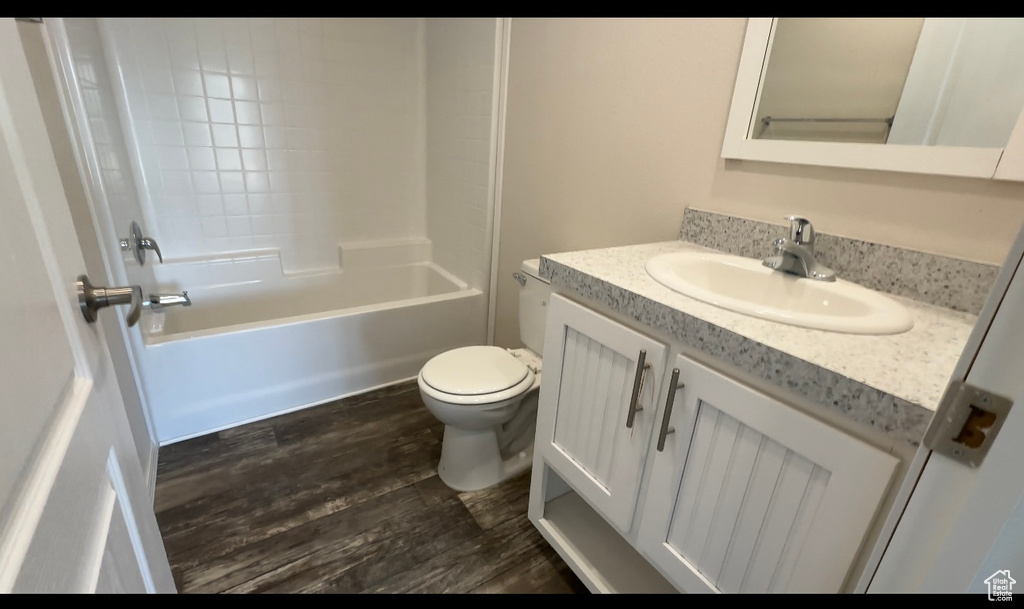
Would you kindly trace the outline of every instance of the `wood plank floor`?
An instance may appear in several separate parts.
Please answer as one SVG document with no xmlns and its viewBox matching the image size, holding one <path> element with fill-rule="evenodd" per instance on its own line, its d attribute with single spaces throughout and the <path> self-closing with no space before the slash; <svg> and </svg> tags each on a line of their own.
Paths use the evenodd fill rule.
<svg viewBox="0 0 1024 609">
<path fill-rule="evenodd" d="M 484 491 L 458 493 L 446 487 L 436 475 L 443 428 L 424 407 L 414 381 L 161 448 L 157 477 L 156 512 L 178 591 L 201 593 L 301 592 L 544 593 L 587 592 L 584 586 L 544 540 L 527 518 L 529 472 Z"/>
</svg>

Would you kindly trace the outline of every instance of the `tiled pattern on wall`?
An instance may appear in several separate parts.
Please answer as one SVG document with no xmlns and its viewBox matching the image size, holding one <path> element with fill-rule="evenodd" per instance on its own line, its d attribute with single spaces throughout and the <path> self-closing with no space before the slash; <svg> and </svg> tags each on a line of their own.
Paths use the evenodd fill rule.
<svg viewBox="0 0 1024 609">
<path fill-rule="evenodd" d="M 131 220 L 143 222 L 143 230 L 149 233 L 138 199 L 136 184 L 118 113 L 117 104 L 113 96 L 112 80 L 105 63 L 103 47 L 95 19 L 71 18 L 64 21 L 69 44 L 73 52 L 73 66 L 88 123 L 80 128 L 88 131 L 94 146 L 92 151 L 101 188 L 93 191 L 99 205 L 108 208 L 114 236 L 127 237 Z M 141 267 L 128 252 L 124 254 L 127 282 L 147 286 L 154 285 L 151 265 Z"/>
<path fill-rule="evenodd" d="M 285 270 L 297 271 L 336 267 L 339 242 L 398 239 L 421 236 L 426 232 L 425 161 L 423 19 L 274 19 L 109 19 L 99 20 L 110 71 L 121 73 L 128 116 L 121 118 L 132 133 L 139 161 L 149 229 L 169 258 L 187 258 L 255 248 L 280 248 Z"/>
<path fill-rule="evenodd" d="M 428 19 L 426 28 L 427 64 L 427 231 L 432 242 L 435 261 L 478 289 L 488 290 L 491 252 L 490 207 L 488 202 L 490 159 L 496 23 L 494 19 Z"/>
</svg>

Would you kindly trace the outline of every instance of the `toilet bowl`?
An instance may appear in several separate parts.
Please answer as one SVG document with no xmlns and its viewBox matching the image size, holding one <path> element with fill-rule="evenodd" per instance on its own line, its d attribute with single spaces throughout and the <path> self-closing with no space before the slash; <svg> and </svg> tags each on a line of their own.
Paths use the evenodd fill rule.
<svg viewBox="0 0 1024 609">
<path fill-rule="evenodd" d="M 451 350 L 429 361 L 417 377 L 422 398 L 429 411 L 445 425 L 441 457 L 438 466 L 439 478 L 451 488 L 461 491 L 477 490 L 491 486 L 528 468 L 532 463 L 532 443 L 535 430 L 536 403 L 540 384 L 540 358 L 527 349 L 511 350 L 488 346 L 476 346 Z"/>
<path fill-rule="evenodd" d="M 550 292 L 549 284 L 539 278 L 537 259 L 523 262 L 522 272 L 514 275 L 520 286 L 520 332 L 526 348 L 508 349 L 492 346 L 473 346 L 457 348 L 437 355 L 424 365 L 417 378 L 421 396 L 428 410 L 445 425 L 441 456 L 437 469 L 440 478 L 449 487 L 459 491 L 477 490 L 488 487 L 529 468 L 532 463 L 537 401 L 539 394 L 542 361 L 538 353 L 543 347 L 543 336 L 547 302 Z"/>
</svg>

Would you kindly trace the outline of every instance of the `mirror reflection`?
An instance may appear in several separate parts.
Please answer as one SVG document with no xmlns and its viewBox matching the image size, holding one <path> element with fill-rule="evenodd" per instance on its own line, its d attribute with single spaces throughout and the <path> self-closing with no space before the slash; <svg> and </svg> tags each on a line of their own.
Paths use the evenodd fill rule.
<svg viewBox="0 0 1024 609">
<path fill-rule="evenodd" d="M 781 18 L 776 21 L 748 137 L 760 139 L 877 143 L 1004 148 L 1024 104 L 1024 18 L 951 19 L 947 18 Z"/>
</svg>

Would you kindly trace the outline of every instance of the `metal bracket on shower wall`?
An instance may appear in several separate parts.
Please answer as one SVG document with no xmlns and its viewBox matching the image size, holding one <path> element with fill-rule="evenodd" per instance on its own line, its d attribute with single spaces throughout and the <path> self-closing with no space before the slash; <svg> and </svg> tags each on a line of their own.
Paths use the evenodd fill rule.
<svg viewBox="0 0 1024 609">
<path fill-rule="evenodd" d="M 43 18 L 38 18 L 18 17 L 14 17 L 15 21 L 29 22 L 43 24 Z"/>
</svg>

